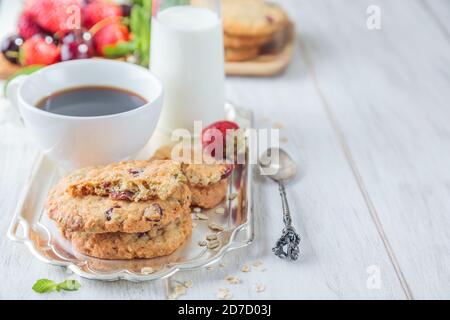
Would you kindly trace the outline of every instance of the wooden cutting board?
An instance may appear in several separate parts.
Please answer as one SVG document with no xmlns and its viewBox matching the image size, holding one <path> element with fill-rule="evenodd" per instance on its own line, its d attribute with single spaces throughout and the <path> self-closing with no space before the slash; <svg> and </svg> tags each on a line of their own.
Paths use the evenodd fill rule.
<svg viewBox="0 0 450 320">
<path fill-rule="evenodd" d="M 226 62 L 225 67 L 226 74 L 229 76 L 253 76 L 257 77 L 274 76 L 284 71 L 287 67 L 292 59 L 294 48 L 294 39 L 292 37 L 282 50 L 278 53 L 274 54 L 267 54 L 261 55 L 255 59 L 241 62 Z"/>
<path fill-rule="evenodd" d="M 226 74 L 229 76 L 245 76 L 264 77 L 276 75 L 284 71 L 292 60 L 294 49 L 295 32 L 293 23 L 291 22 L 288 28 L 288 34 L 286 42 L 282 48 L 282 49 L 275 53 L 269 53 L 261 55 L 254 59 L 240 62 L 226 62 L 225 67 Z"/>
</svg>

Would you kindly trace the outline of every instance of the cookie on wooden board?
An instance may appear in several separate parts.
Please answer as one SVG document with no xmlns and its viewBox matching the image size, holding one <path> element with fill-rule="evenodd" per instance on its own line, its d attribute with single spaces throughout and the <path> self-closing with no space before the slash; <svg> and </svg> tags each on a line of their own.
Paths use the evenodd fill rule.
<svg viewBox="0 0 450 320">
<path fill-rule="evenodd" d="M 287 23 L 288 19 L 286 13 L 282 8 L 275 4 L 259 0 L 223 0 L 222 5 L 222 15 L 224 32 L 230 35 L 239 36 L 254 37 L 271 36 L 283 27 Z"/>
<path fill-rule="evenodd" d="M 225 48 L 225 60 L 228 62 L 234 62 L 245 61 L 257 58 L 260 52 L 260 47 L 251 47 L 249 48 L 238 49 L 230 48 Z"/>
<path fill-rule="evenodd" d="M 273 36 L 248 37 L 244 36 L 235 36 L 225 33 L 224 34 L 224 44 L 225 48 L 233 48 L 238 49 L 255 47 L 259 47 L 271 42 Z"/>
</svg>

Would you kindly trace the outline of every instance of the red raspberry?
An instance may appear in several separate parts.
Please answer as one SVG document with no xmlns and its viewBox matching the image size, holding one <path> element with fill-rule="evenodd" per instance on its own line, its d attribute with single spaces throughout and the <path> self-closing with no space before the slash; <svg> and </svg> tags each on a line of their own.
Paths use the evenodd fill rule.
<svg viewBox="0 0 450 320">
<path fill-rule="evenodd" d="M 223 146 L 223 154 L 225 154 L 226 144 L 227 130 L 236 130 L 240 128 L 236 123 L 229 121 L 219 121 L 214 123 L 203 129 L 202 134 L 202 144 L 204 148 L 213 143 L 214 143 L 216 136 L 215 130 L 218 130 L 221 134 Z M 211 156 L 215 157 L 215 150 L 212 150 Z"/>
</svg>

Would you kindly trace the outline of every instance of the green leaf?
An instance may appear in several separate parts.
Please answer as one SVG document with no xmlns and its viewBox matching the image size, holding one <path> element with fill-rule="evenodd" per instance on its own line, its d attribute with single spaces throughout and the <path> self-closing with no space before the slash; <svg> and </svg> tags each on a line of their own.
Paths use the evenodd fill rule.
<svg viewBox="0 0 450 320">
<path fill-rule="evenodd" d="M 57 285 L 57 290 L 74 291 L 78 290 L 81 286 L 81 284 L 76 280 L 65 280 Z"/>
<path fill-rule="evenodd" d="M 135 47 L 133 42 L 132 42 L 121 41 L 117 43 L 112 45 L 108 45 L 103 48 L 103 52 L 106 58 L 117 58 L 125 56 L 131 53 L 133 53 Z"/>
<path fill-rule="evenodd" d="M 144 0 L 142 1 L 142 5 L 144 9 L 144 10 L 151 13 L 152 11 L 152 2 L 154 1 L 150 0 Z"/>
<path fill-rule="evenodd" d="M 32 288 L 35 292 L 40 293 L 47 293 L 56 290 L 57 286 L 58 286 L 54 281 L 46 279 L 40 279 L 36 281 Z"/>
<path fill-rule="evenodd" d="M 16 72 L 7 79 L 4 85 L 4 94 L 6 97 L 6 92 L 8 84 L 15 78 L 21 75 L 29 75 L 36 71 L 37 71 L 44 67 L 44 65 L 32 65 L 21 68 L 19 71 Z"/>
<path fill-rule="evenodd" d="M 40 293 L 47 293 L 55 291 L 59 291 L 58 292 L 62 290 L 67 291 L 74 291 L 78 290 L 81 286 L 81 284 L 76 280 L 66 280 L 58 284 L 51 280 L 47 279 L 38 279 L 32 288 L 35 292 Z"/>
<path fill-rule="evenodd" d="M 133 35 L 133 39 L 135 43 L 135 47 L 134 54 L 137 58 L 142 66 L 148 66 L 149 62 L 150 46 L 151 26 L 152 6 L 152 0 L 143 0 L 141 5 L 134 5 L 132 9 L 131 14 L 130 28 Z"/>
</svg>

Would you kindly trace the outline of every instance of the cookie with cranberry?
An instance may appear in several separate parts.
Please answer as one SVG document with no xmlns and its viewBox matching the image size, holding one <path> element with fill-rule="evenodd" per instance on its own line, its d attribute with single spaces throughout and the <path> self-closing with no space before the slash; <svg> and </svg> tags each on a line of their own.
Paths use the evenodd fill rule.
<svg viewBox="0 0 450 320">
<path fill-rule="evenodd" d="M 186 177 L 192 194 L 192 205 L 205 208 L 212 208 L 219 204 L 224 199 L 226 195 L 228 183 L 228 177 L 232 172 L 233 166 L 229 164 L 223 164 L 219 163 L 213 158 L 207 155 L 203 154 L 203 159 L 204 163 L 190 163 L 195 161 L 194 152 L 190 149 L 187 150 L 191 157 L 184 158 L 184 162 L 182 162 L 182 170 Z M 156 151 L 152 159 L 168 159 L 175 157 L 183 159 L 183 152 L 172 152 L 174 147 L 172 146 L 164 146 Z"/>
<path fill-rule="evenodd" d="M 67 191 L 70 195 L 80 197 L 90 195 L 109 197 L 114 200 L 143 201 L 154 199 L 166 200 L 170 197 L 177 197 L 182 185 L 187 180 L 182 172 L 180 163 L 168 160 L 169 161 L 127 161 L 104 166 L 91 167 L 78 170 L 67 177 L 68 185 Z"/>
<path fill-rule="evenodd" d="M 176 219 L 166 226 L 155 228 L 147 232 L 139 233 L 124 233 L 120 232 L 112 233 L 95 234 L 89 233 L 75 233 L 69 234 L 69 238 L 75 250 L 86 255 L 103 259 L 125 259 L 154 258 L 169 255 L 185 243 L 192 233 L 192 224 L 191 215 L 187 213 Z"/>
<path fill-rule="evenodd" d="M 285 26 L 288 20 L 286 13 L 281 7 L 275 4 L 259 0 L 224 0 L 222 6 L 222 15 L 224 32 L 230 35 L 251 37 L 255 36 L 259 37 L 272 35 Z"/>
<path fill-rule="evenodd" d="M 179 148 L 179 153 L 177 146 L 163 146 L 155 152 L 151 160 L 171 159 L 181 162 L 181 169 L 186 178 L 189 185 L 193 186 L 206 187 L 217 183 L 227 178 L 231 174 L 233 167 L 231 164 L 221 163 L 206 154 L 202 154 L 200 150 L 197 160 L 194 150 L 190 148 L 187 149 L 188 156 L 184 158 L 183 149 Z"/>
<path fill-rule="evenodd" d="M 192 198 L 192 203 L 193 205 L 207 209 L 214 208 L 222 202 L 226 195 L 227 191 L 228 183 L 227 179 L 226 179 L 207 187 L 191 186 Z"/>
<path fill-rule="evenodd" d="M 225 60 L 228 62 L 235 62 L 246 61 L 254 59 L 258 57 L 260 52 L 260 48 L 258 47 L 251 47 L 249 48 L 236 49 L 234 48 L 225 48 Z"/>
<path fill-rule="evenodd" d="M 132 233 L 149 231 L 153 228 L 167 225 L 179 217 L 185 212 L 188 211 L 191 204 L 191 191 L 187 185 L 183 184 L 176 197 L 171 197 L 165 200 L 156 199 L 152 200 L 135 202 L 123 200 L 115 200 L 108 197 L 102 197 L 93 195 L 89 195 L 81 197 L 74 197 L 66 191 L 71 179 L 65 178 L 50 191 L 45 206 L 47 210 L 48 216 L 58 224 L 59 228 L 66 232 L 88 232 L 92 233 L 123 232 Z"/>
<path fill-rule="evenodd" d="M 249 48 L 260 47 L 272 41 L 273 36 L 262 36 L 254 37 L 256 36 L 251 37 L 247 36 L 237 36 L 224 33 L 224 44 L 225 48 L 241 49 L 245 48 Z"/>
</svg>

